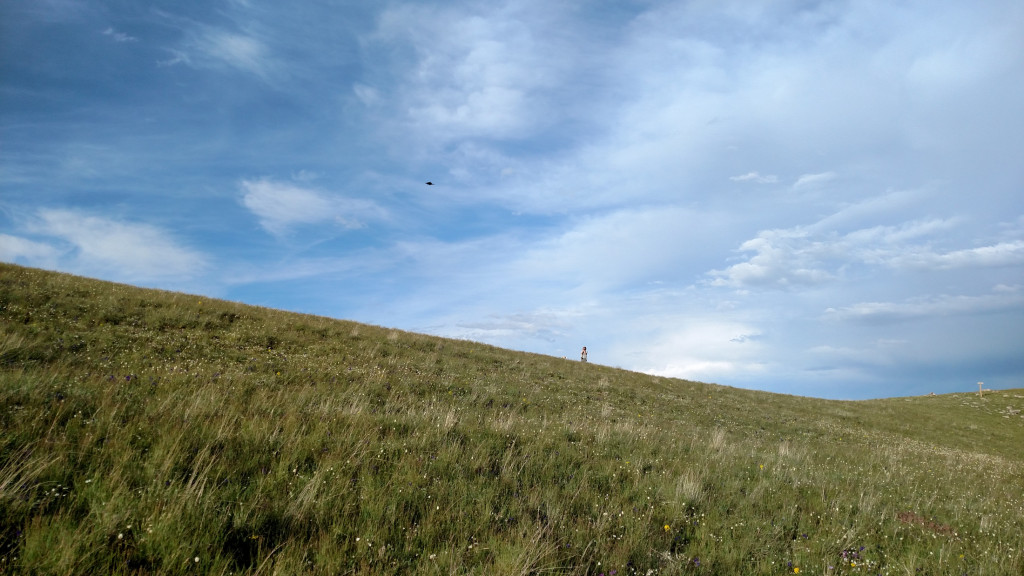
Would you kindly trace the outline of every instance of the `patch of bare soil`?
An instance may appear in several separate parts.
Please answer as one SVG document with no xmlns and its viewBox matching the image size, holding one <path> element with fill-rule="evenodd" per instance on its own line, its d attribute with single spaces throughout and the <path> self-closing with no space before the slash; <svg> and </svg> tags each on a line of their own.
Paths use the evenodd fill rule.
<svg viewBox="0 0 1024 576">
<path fill-rule="evenodd" d="M 912 512 L 900 512 L 897 516 L 898 520 L 906 524 L 914 524 L 934 533 L 949 536 L 954 536 L 956 535 L 951 526 L 933 521 Z"/>
</svg>

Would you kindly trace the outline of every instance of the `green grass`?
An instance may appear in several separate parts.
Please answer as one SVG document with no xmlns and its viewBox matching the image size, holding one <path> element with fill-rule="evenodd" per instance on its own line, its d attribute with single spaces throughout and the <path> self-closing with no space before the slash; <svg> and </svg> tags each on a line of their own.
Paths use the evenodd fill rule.
<svg viewBox="0 0 1024 576">
<path fill-rule="evenodd" d="M 179 294 L 141 289 L 3 264 L 0 268 L 0 574 L 736 574 L 1024 574 L 1024 398 L 1024 390 L 844 402 L 787 396 L 665 378 L 459 341 Z"/>
</svg>

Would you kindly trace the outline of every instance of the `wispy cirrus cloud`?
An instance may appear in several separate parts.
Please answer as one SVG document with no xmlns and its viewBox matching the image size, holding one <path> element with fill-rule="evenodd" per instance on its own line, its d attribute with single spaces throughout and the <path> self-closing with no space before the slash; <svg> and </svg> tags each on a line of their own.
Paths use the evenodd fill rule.
<svg viewBox="0 0 1024 576">
<path fill-rule="evenodd" d="M 753 171 L 742 175 L 733 176 L 729 178 L 731 181 L 738 182 L 749 182 L 759 184 L 764 184 L 777 183 L 779 180 L 776 175 L 761 175 L 759 172 Z"/>
<path fill-rule="evenodd" d="M 51 263 L 74 272 L 86 272 L 115 280 L 144 282 L 165 281 L 179 282 L 199 277 L 208 267 L 208 257 L 203 253 L 185 246 L 164 229 L 151 224 L 128 222 L 69 209 L 40 209 L 25 227 L 25 231 L 40 240 L 25 240 L 15 243 L 15 248 L 30 265 L 46 265 Z"/>
<path fill-rule="evenodd" d="M 482 137 L 499 140 L 526 136 L 560 118 L 544 112 L 551 109 L 553 93 L 565 87 L 564 81 L 573 74 L 573 56 L 580 51 L 579 43 L 573 41 L 574 29 L 561 27 L 554 10 L 535 11 L 526 3 L 511 1 L 501 3 L 492 10 L 480 11 L 405 3 L 390 4 L 378 17 L 376 29 L 362 39 L 369 52 L 377 52 L 376 48 L 400 46 L 408 50 L 412 59 L 395 62 L 406 72 L 398 77 L 380 78 L 381 82 L 395 83 L 390 103 L 405 133 L 414 132 L 431 142 L 440 143 L 455 139 Z M 383 91 L 372 82 L 354 84 L 355 95 L 365 103 L 376 102 Z"/>
<path fill-rule="evenodd" d="M 373 201 L 341 197 L 311 188 L 299 186 L 292 183 L 263 178 L 254 180 L 244 180 L 239 184 L 242 191 L 241 203 L 258 218 L 262 227 L 273 234 L 280 235 L 299 225 L 331 223 L 346 229 L 360 229 L 369 221 L 378 221 L 387 218 L 387 211 Z"/>
<path fill-rule="evenodd" d="M 1024 240 L 1002 242 L 991 245 L 940 253 L 929 251 L 894 254 L 888 261 L 889 265 L 899 267 L 906 266 L 942 270 L 949 270 L 957 268 L 984 267 L 1024 266 Z"/>
<path fill-rule="evenodd" d="M 989 294 L 977 295 L 936 295 L 922 296 L 896 302 L 879 301 L 875 302 L 863 302 L 836 308 L 830 308 L 825 311 L 825 318 L 836 320 L 849 320 L 865 322 L 877 322 L 898 321 L 907 319 L 997 312 L 1007 310 L 1024 310 L 1024 289 L 1020 286 L 1010 286 L 1000 285 Z"/>
<path fill-rule="evenodd" d="M 835 180 L 838 176 L 835 172 L 829 171 L 828 172 L 805 174 L 799 176 L 793 185 L 794 188 L 800 188 L 816 186 Z"/>
<path fill-rule="evenodd" d="M 23 263 L 30 265 L 49 269 L 55 266 L 61 251 L 49 244 L 7 234 L 0 234 L 0 261 Z"/>
<path fill-rule="evenodd" d="M 567 320 L 567 314 L 562 311 L 538 311 L 520 312 L 501 316 L 496 315 L 476 321 L 457 323 L 455 327 L 455 336 L 462 338 L 476 340 L 499 341 L 506 339 L 511 340 L 525 338 L 550 342 L 556 342 L 565 336 L 570 324 Z"/>
<path fill-rule="evenodd" d="M 269 75 L 273 62 L 266 47 L 260 40 L 244 34 L 231 32 L 214 28 L 207 28 L 193 40 L 193 46 L 202 56 L 211 61 L 218 61 L 238 69 L 263 77 Z"/>
<path fill-rule="evenodd" d="M 276 81 L 284 74 L 286 69 L 268 44 L 266 39 L 240 25 L 229 27 L 201 23 L 159 12 L 165 20 L 181 30 L 181 41 L 166 49 L 174 56 L 159 62 L 161 66 L 183 65 L 198 69 L 232 69 L 252 75 L 266 82 Z M 117 33 L 110 28 L 112 35 Z"/>
<path fill-rule="evenodd" d="M 115 30 L 113 27 L 108 27 L 103 31 L 103 35 L 107 36 L 117 43 L 126 43 L 137 42 L 139 39 L 126 33 Z"/>
</svg>

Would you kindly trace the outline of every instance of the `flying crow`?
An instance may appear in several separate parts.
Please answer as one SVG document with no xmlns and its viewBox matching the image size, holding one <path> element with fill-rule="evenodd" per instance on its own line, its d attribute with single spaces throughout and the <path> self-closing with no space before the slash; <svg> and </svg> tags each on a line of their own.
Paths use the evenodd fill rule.
<svg viewBox="0 0 1024 576">
<path fill-rule="evenodd" d="M 434 184 L 430 181 L 429 181 L 424 184 L 431 186 Z"/>
</svg>

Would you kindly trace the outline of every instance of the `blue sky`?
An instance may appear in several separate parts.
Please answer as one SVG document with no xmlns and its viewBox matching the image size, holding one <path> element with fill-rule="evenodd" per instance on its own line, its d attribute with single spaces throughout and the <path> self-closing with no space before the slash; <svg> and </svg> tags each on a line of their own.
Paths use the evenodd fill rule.
<svg viewBox="0 0 1024 576">
<path fill-rule="evenodd" d="M 470 2 L 6 0 L 0 7 L 0 260 L 19 264 L 575 358 L 585 344 L 593 362 L 656 374 L 832 399 L 891 396 L 1024 386 L 1024 4 L 1017 0 L 947 1 L 520 1 Z"/>
</svg>

